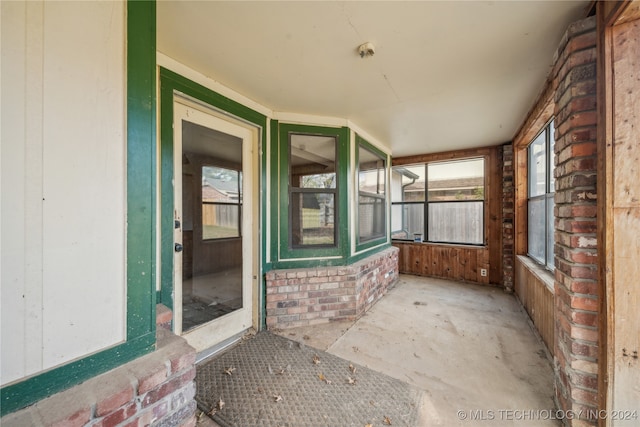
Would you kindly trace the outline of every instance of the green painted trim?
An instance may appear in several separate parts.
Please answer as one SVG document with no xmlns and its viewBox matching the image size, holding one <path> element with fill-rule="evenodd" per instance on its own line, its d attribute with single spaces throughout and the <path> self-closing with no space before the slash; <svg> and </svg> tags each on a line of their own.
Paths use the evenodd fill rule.
<svg viewBox="0 0 640 427">
<path fill-rule="evenodd" d="M 279 172 L 277 176 L 279 180 L 277 191 L 272 199 L 272 215 L 274 207 L 279 205 L 279 211 L 271 218 L 277 218 L 280 225 L 278 240 L 279 244 L 279 257 L 276 251 L 277 263 L 277 268 L 297 262 L 306 263 L 309 258 L 316 258 L 311 262 L 321 263 L 328 262 L 330 266 L 337 260 L 327 260 L 323 258 L 340 256 L 343 264 L 347 256 L 350 241 L 348 231 L 348 190 L 349 144 L 349 131 L 348 127 L 336 128 L 324 127 L 295 124 L 280 124 L 278 134 L 279 138 L 278 145 Z M 288 136 L 290 132 L 318 135 L 333 136 L 337 138 L 336 154 L 337 158 L 337 193 L 336 202 L 338 209 L 335 216 L 338 220 L 337 239 L 337 246 L 329 248 L 289 248 L 289 175 Z M 296 258 L 301 260 L 296 262 Z"/>
<path fill-rule="evenodd" d="M 376 247 L 389 242 L 389 235 L 390 231 L 386 230 L 387 226 L 387 221 L 390 217 L 390 199 L 389 195 L 390 185 L 388 177 L 391 161 L 390 156 L 370 143 L 356 133 L 355 144 L 355 167 L 356 181 L 354 191 L 355 196 L 354 211 L 356 225 L 354 233 L 356 241 L 356 252 L 360 252 L 364 250 Z M 359 150 L 360 146 L 372 152 L 385 160 L 385 216 L 385 236 L 360 243 L 358 234 L 359 226 L 359 215 L 358 208 L 359 192 L 357 176 L 359 172 Z"/>
<path fill-rule="evenodd" d="M 155 100 L 156 6 L 155 2 L 128 1 L 127 6 L 127 186 L 127 340 L 135 338 L 155 331 L 155 249 L 154 245 L 155 223 L 155 173 L 156 153 L 154 136 L 155 132 Z"/>
<path fill-rule="evenodd" d="M 173 311 L 173 266 L 174 258 L 173 247 L 174 243 L 173 188 L 173 92 L 171 85 L 165 83 L 161 73 L 160 80 L 160 145 L 159 149 L 160 163 L 160 234 L 159 239 L 161 247 L 160 260 L 160 285 L 161 300 L 164 305 Z"/>
<path fill-rule="evenodd" d="M 392 244 L 384 241 L 383 243 L 357 254 L 346 258 L 341 258 L 331 259 L 321 258 L 306 260 L 293 260 L 281 261 L 273 265 L 271 270 L 281 270 L 303 268 L 323 267 L 332 266 L 348 266 L 352 264 L 386 249 L 392 246 Z"/>
<path fill-rule="evenodd" d="M 279 166 L 279 154 L 280 150 L 279 139 L 279 124 L 278 120 L 271 120 L 270 151 L 271 178 L 270 187 L 268 190 L 271 196 L 270 213 L 271 222 L 268 226 L 270 227 L 270 240 L 269 245 L 271 266 L 277 262 L 278 256 L 279 237 L 278 232 L 279 192 L 280 179 Z"/>
<path fill-rule="evenodd" d="M 173 208 L 174 204 L 173 189 L 173 114 L 174 93 L 179 92 L 246 121 L 261 128 L 260 137 L 260 147 L 265 147 L 267 142 L 266 127 L 267 120 L 266 116 L 163 67 L 160 67 L 160 198 L 161 205 L 160 220 L 161 268 L 161 299 L 163 304 L 173 310 L 173 249 L 174 245 L 173 226 Z M 259 303 L 261 321 L 265 322 L 265 297 Z M 262 242 L 262 260 L 261 271 L 264 264 L 264 242 Z M 266 165 L 265 154 L 261 154 L 260 164 Z M 263 275 L 261 274 L 261 289 L 265 288 Z M 263 166 L 263 174 L 260 178 L 264 177 L 266 170 Z M 263 217 L 261 208 L 259 206 L 259 214 Z M 259 181 L 259 186 L 266 181 Z M 258 241 L 264 240 L 257 236 Z"/>
<path fill-rule="evenodd" d="M 13 412 L 153 351 L 155 347 L 155 247 L 155 66 L 156 2 L 127 1 L 127 331 L 126 342 L 81 359 L 47 371 L 0 389 L 0 417 Z"/>
<path fill-rule="evenodd" d="M 378 252 L 385 250 L 393 245 L 389 242 L 382 242 L 377 245 L 363 251 L 357 254 L 350 257 L 348 261 L 348 265 L 352 264 L 377 253 Z"/>
<path fill-rule="evenodd" d="M 89 379 L 122 365 L 136 358 L 151 352 L 155 349 L 155 333 L 148 334 L 131 340 L 117 346 L 63 366 L 48 371 L 14 384 L 0 389 L 1 416 L 11 413 L 52 395 L 74 386 Z"/>
</svg>

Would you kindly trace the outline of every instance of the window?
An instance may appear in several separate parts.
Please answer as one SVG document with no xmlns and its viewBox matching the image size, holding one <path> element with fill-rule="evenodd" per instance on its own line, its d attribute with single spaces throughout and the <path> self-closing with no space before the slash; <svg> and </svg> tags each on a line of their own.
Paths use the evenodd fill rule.
<svg viewBox="0 0 640 427">
<path fill-rule="evenodd" d="M 485 171 L 483 158 L 452 161 L 434 162 L 418 165 L 394 167 L 392 171 L 392 239 L 479 245 L 484 244 L 484 177 Z"/>
<path fill-rule="evenodd" d="M 242 173 L 238 171 L 219 167 L 202 166 L 202 240 L 241 237 L 242 181 Z"/>
<path fill-rule="evenodd" d="M 289 209 L 290 219 L 289 240 L 291 248 L 314 247 L 333 247 L 337 245 L 336 228 L 337 179 L 336 170 L 336 151 L 337 140 L 336 136 L 313 135 L 293 133 L 289 133 Z"/>
<path fill-rule="evenodd" d="M 386 159 L 383 155 L 378 153 L 364 145 L 363 141 L 359 141 L 358 148 L 358 243 L 363 243 L 377 239 L 386 237 L 386 190 L 385 186 L 386 178 Z"/>
<path fill-rule="evenodd" d="M 554 266 L 554 203 L 555 181 L 553 176 L 554 156 L 554 124 L 552 120 L 528 147 L 528 256 L 552 270 Z"/>
</svg>

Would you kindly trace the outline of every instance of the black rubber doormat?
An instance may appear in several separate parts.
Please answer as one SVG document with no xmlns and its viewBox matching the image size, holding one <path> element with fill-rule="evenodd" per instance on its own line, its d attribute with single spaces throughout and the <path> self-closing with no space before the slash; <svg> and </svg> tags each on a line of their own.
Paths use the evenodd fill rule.
<svg viewBox="0 0 640 427">
<path fill-rule="evenodd" d="M 261 332 L 212 360 L 197 367 L 196 384 L 196 398 L 199 408 L 223 427 L 313 427 L 382 426 L 386 425 L 416 427 L 421 392 L 414 387 L 385 375 L 351 363 L 343 359 L 267 332 Z"/>
</svg>

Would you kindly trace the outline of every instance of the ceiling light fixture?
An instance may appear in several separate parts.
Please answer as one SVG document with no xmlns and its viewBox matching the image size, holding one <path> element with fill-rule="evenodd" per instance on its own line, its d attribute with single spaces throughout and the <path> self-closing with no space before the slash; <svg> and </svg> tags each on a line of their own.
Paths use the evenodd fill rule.
<svg viewBox="0 0 640 427">
<path fill-rule="evenodd" d="M 370 57 L 374 55 L 375 53 L 375 46 L 370 42 L 366 42 L 358 47 L 358 52 L 361 58 Z"/>
</svg>

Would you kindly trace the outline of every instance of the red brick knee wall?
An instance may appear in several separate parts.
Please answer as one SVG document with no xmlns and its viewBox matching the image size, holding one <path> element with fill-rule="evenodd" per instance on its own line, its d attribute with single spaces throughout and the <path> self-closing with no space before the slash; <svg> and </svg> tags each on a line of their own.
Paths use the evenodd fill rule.
<svg viewBox="0 0 640 427">
<path fill-rule="evenodd" d="M 599 305 L 597 261 L 596 216 L 596 175 L 597 169 L 596 134 L 596 29 L 595 16 L 570 25 L 559 49 L 554 70 L 557 87 L 555 94 L 555 177 L 556 181 L 555 208 L 555 344 L 554 348 L 556 379 L 556 396 L 560 409 L 593 414 L 597 408 L 598 334 L 598 309 Z M 567 420 L 570 425 L 596 425 L 596 419 Z"/>
<path fill-rule="evenodd" d="M 325 323 L 338 320 L 355 320 L 364 314 L 386 291 L 398 279 L 398 248 L 392 247 L 348 266 L 332 267 L 317 267 L 271 271 L 266 274 L 266 295 L 267 313 L 266 321 L 269 328 L 285 328 Z"/>
<path fill-rule="evenodd" d="M 158 350 L 43 400 L 27 408 L 5 416 L 0 421 L 2 427 L 25 426 L 61 426 L 68 427 L 83 426 L 100 427 L 117 426 L 127 427 L 157 425 L 168 427 L 192 427 L 196 425 L 195 382 L 195 351 L 181 338 L 164 329 L 158 329 Z"/>
<path fill-rule="evenodd" d="M 502 157 L 503 180 L 502 195 L 502 247 L 503 285 L 506 292 L 514 292 L 514 267 L 515 263 L 514 240 L 514 210 L 515 190 L 514 186 L 513 143 L 502 145 L 500 152 Z"/>
</svg>

